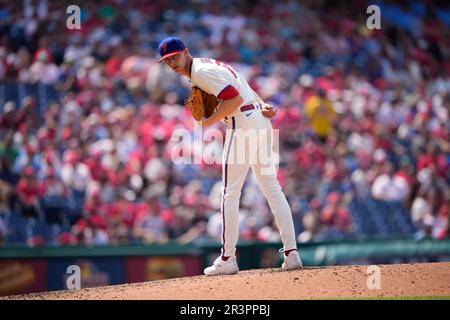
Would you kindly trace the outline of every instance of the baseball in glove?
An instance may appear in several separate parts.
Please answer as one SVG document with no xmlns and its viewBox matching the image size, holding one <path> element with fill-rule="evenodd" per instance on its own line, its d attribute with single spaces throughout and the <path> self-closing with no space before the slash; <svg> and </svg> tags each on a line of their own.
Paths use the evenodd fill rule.
<svg viewBox="0 0 450 320">
<path fill-rule="evenodd" d="M 215 96 L 206 92 L 198 87 L 192 87 L 192 92 L 190 96 L 186 101 L 186 105 L 190 110 L 192 115 L 195 120 L 200 121 L 203 117 L 207 118 L 213 114 L 219 102 Z"/>
</svg>

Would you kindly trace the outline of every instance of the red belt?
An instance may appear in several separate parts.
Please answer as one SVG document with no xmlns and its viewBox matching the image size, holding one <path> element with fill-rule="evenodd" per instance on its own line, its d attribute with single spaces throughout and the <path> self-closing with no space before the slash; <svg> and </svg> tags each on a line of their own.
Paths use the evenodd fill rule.
<svg viewBox="0 0 450 320">
<path fill-rule="evenodd" d="M 250 105 L 245 105 L 241 107 L 240 108 L 241 112 L 243 112 L 255 109 L 255 106 L 252 104 L 248 104 Z"/>
<path fill-rule="evenodd" d="M 241 107 L 240 106 L 240 111 L 243 112 L 256 109 L 258 108 L 256 107 L 252 104 L 248 104 L 250 105 L 245 105 Z M 226 122 L 228 119 L 228 117 L 223 118 L 225 119 Z"/>
</svg>

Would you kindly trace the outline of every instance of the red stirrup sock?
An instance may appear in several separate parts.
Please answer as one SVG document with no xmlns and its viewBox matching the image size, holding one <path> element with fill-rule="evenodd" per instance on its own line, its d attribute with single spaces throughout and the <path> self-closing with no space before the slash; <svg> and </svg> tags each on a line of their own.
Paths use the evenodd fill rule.
<svg viewBox="0 0 450 320">
<path fill-rule="evenodd" d="M 291 250 L 284 251 L 284 255 L 287 257 L 291 251 L 296 251 L 296 249 L 289 249 Z"/>
</svg>

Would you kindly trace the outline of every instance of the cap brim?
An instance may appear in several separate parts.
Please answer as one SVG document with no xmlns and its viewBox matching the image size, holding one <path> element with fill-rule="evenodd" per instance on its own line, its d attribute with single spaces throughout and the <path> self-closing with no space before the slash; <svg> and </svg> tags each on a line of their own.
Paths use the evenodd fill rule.
<svg viewBox="0 0 450 320">
<path fill-rule="evenodd" d="M 159 63 L 165 59 L 169 57 L 173 56 L 183 51 L 181 50 L 167 54 L 160 58 Z"/>
</svg>

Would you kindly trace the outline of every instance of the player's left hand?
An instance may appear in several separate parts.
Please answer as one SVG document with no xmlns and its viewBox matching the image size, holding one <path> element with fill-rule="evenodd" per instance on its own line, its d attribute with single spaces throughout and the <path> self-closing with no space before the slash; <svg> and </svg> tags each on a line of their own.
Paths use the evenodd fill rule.
<svg viewBox="0 0 450 320">
<path fill-rule="evenodd" d="M 277 108 L 276 110 L 272 105 L 266 104 L 265 103 L 262 107 L 262 114 L 266 117 L 270 119 L 271 118 L 275 116 L 277 112 Z"/>
</svg>

